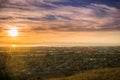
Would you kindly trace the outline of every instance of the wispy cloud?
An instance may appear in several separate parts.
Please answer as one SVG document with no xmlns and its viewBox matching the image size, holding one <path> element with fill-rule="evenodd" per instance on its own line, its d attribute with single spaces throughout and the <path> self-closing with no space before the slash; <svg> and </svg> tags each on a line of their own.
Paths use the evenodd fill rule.
<svg viewBox="0 0 120 80">
<path fill-rule="evenodd" d="M 117 7 L 110 6 L 103 4 L 98 4 L 92 3 L 88 5 L 82 6 L 73 6 L 72 4 L 66 5 L 65 3 L 67 3 L 70 1 L 68 0 L 64 0 L 64 5 L 60 2 L 63 2 L 63 0 L 0 0 L 0 26 L 8 27 L 5 25 L 18 25 L 22 28 L 23 27 L 29 30 L 37 31 L 84 31 L 105 30 L 120 30 L 120 9 L 116 8 Z M 56 3 L 61 3 L 61 4 L 57 5 Z M 82 1 L 82 3 L 86 3 L 84 2 Z"/>
</svg>

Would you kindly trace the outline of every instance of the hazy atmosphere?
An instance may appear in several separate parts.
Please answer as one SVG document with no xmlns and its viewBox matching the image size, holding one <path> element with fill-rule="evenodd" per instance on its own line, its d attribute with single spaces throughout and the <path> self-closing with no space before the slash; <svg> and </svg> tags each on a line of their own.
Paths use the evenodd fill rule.
<svg viewBox="0 0 120 80">
<path fill-rule="evenodd" d="M 120 1 L 118 0 L 0 0 L 0 44 L 3 45 L 9 45 L 13 44 L 18 45 L 62 45 L 66 46 L 73 45 L 81 46 L 86 45 L 114 45 L 120 45 Z"/>
<path fill-rule="evenodd" d="M 120 80 L 120 0 L 0 0 L 0 80 Z"/>
</svg>

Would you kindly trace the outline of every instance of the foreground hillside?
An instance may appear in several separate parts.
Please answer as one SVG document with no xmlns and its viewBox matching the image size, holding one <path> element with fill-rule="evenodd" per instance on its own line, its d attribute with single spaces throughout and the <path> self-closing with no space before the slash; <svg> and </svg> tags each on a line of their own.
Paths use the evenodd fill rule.
<svg viewBox="0 0 120 80">
<path fill-rule="evenodd" d="M 105 68 L 107 69 L 102 69 L 90 70 L 83 73 L 78 74 L 70 77 L 58 79 L 49 79 L 52 80 L 120 80 L 120 68 Z"/>
</svg>

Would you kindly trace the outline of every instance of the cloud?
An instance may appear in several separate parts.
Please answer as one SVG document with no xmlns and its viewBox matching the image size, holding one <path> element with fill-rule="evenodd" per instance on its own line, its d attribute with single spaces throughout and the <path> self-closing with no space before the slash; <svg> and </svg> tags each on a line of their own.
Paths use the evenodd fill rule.
<svg viewBox="0 0 120 80">
<path fill-rule="evenodd" d="M 92 3 L 88 5 L 82 6 L 73 6 L 72 4 L 66 5 L 69 1 L 68 0 L 64 0 L 64 4 L 61 4 L 63 3 L 63 0 L 5 0 L 0 0 L 0 23 L 5 26 L 8 25 L 16 25 L 24 29 L 25 28 L 29 30 L 38 31 L 91 31 L 102 30 L 100 31 L 107 30 L 120 30 L 119 21 L 120 23 L 120 9 L 117 8 L 112 6 L 113 7 L 103 4 L 98 4 Z M 55 3 L 62 3 L 58 5 Z M 21 24 L 23 25 L 18 25 Z"/>
</svg>

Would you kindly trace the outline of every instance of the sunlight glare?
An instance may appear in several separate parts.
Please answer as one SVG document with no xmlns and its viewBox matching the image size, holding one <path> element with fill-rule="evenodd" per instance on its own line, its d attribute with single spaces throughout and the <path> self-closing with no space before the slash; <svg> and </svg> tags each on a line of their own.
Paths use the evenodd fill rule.
<svg viewBox="0 0 120 80">
<path fill-rule="evenodd" d="M 17 45 L 13 44 L 12 43 L 11 47 L 17 47 Z"/>
<path fill-rule="evenodd" d="M 8 35 L 12 37 L 14 37 L 18 36 L 18 29 L 16 28 L 10 28 L 12 29 L 8 30 Z"/>
</svg>

